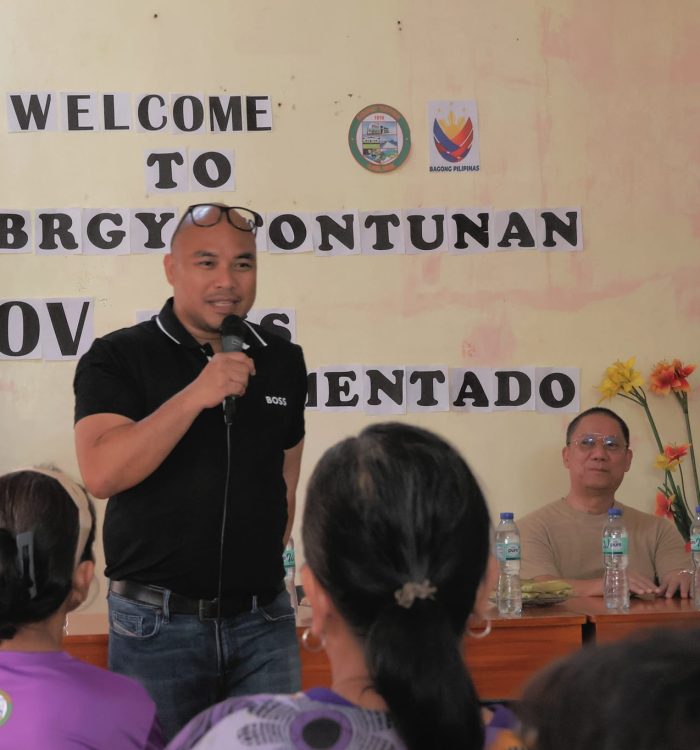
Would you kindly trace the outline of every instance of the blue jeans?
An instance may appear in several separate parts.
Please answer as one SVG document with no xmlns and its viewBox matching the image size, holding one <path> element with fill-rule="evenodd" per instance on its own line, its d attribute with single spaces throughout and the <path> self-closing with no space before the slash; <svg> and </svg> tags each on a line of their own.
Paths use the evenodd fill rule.
<svg viewBox="0 0 700 750">
<path fill-rule="evenodd" d="M 294 614 L 287 591 L 283 590 L 271 603 L 230 618 L 200 620 L 198 616 L 171 614 L 166 606 L 162 608 L 140 603 L 110 592 L 108 596 L 110 630 L 109 639 L 109 670 L 135 678 L 144 685 L 156 704 L 164 736 L 169 740 L 194 716 L 202 710 L 228 697 L 259 693 L 292 693 L 301 689 L 300 662 Z"/>
</svg>

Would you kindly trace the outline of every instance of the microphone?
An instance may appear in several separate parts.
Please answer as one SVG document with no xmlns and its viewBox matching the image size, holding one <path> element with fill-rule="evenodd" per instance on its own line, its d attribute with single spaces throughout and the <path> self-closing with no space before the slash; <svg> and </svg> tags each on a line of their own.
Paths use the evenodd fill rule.
<svg viewBox="0 0 700 750">
<path fill-rule="evenodd" d="M 242 351 L 246 331 L 246 327 L 242 319 L 235 315 L 231 314 L 224 318 L 221 328 L 221 340 L 223 352 L 238 352 Z M 231 425 L 235 409 L 235 396 L 231 395 L 225 397 L 223 406 L 224 410 L 224 420 L 227 425 Z"/>
</svg>

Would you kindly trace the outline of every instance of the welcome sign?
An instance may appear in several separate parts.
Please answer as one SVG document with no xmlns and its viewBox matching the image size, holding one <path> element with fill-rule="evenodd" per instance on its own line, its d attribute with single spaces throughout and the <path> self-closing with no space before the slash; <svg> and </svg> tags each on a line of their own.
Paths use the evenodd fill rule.
<svg viewBox="0 0 700 750">
<path fill-rule="evenodd" d="M 278 254 L 314 253 L 317 257 L 447 253 L 455 255 L 531 250 L 572 252 L 584 249 L 580 207 L 508 208 L 439 206 L 430 208 L 299 210 L 267 211 L 258 235 L 258 250 Z M 579 411 L 579 370 L 567 367 L 460 368 L 446 364 L 398 364 L 332 364 L 310 370 L 308 408 L 335 413 L 361 410 L 370 415 L 438 411 L 478 412 L 510 410 Z M 116 138 L 128 133 L 210 134 L 268 132 L 272 131 L 272 103 L 269 95 L 244 94 L 208 96 L 201 93 L 119 93 L 23 91 L 6 94 L 7 132 L 34 138 L 48 132 L 112 133 Z M 171 207 L 55 207 L 0 209 L 0 253 L 50 255 L 119 255 L 167 252 L 178 215 Z M 24 298 L 0 299 L 0 359 L 77 360 L 94 340 L 94 299 L 88 297 Z M 142 159 L 146 194 L 231 191 L 235 189 L 235 155 L 231 149 L 192 148 L 183 143 L 174 148 L 147 149 Z M 434 162 L 451 164 L 456 171 L 478 171 L 478 134 L 475 102 L 435 102 L 429 105 Z M 295 314 L 291 309 L 260 311 L 259 322 L 279 334 L 295 336 Z"/>
</svg>

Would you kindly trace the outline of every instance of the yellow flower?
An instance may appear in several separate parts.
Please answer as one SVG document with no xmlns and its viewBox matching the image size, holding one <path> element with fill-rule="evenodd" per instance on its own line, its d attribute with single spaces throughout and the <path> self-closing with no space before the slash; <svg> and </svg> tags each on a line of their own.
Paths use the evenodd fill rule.
<svg viewBox="0 0 700 750">
<path fill-rule="evenodd" d="M 664 454 L 658 454 L 655 460 L 655 464 L 656 468 L 666 471 L 674 471 L 679 464 L 679 459 L 670 459 Z"/>
<path fill-rule="evenodd" d="M 604 399 L 609 399 L 621 392 L 630 393 L 633 389 L 642 387 L 644 383 L 641 373 L 634 369 L 635 361 L 635 357 L 631 357 L 625 363 L 619 360 L 615 362 L 607 368 L 603 381 L 598 388 Z"/>
<path fill-rule="evenodd" d="M 610 379 L 606 377 L 598 388 L 602 395 L 604 399 L 612 399 L 619 392 L 620 388 L 615 382 Z"/>
</svg>

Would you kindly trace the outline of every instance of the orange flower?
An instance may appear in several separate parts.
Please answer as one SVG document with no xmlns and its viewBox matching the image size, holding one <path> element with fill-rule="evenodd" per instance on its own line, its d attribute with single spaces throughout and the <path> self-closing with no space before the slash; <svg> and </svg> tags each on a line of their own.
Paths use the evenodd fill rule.
<svg viewBox="0 0 700 750">
<path fill-rule="evenodd" d="M 664 454 L 669 461 L 677 460 L 679 461 L 688 454 L 689 444 L 683 444 L 679 445 L 675 444 L 670 444 L 664 447 Z"/>
<path fill-rule="evenodd" d="M 660 361 L 653 369 L 650 376 L 650 389 L 654 392 L 661 395 L 668 395 L 676 382 L 676 375 L 675 368 L 666 361 Z"/>
<path fill-rule="evenodd" d="M 673 514 L 671 509 L 675 496 L 671 494 L 668 498 L 662 491 L 658 491 L 656 495 L 656 508 L 655 515 L 673 520 Z"/>
<path fill-rule="evenodd" d="M 674 358 L 672 365 L 675 376 L 675 383 L 671 386 L 674 391 L 690 391 L 690 386 L 687 380 L 688 376 L 693 373 L 696 368 L 696 365 L 688 365 L 684 366 L 680 360 Z"/>
<path fill-rule="evenodd" d="M 668 395 L 671 391 L 678 392 L 687 392 L 691 390 L 687 378 L 696 369 L 696 365 L 684 365 L 679 359 L 675 359 L 670 364 L 664 360 L 656 364 L 650 375 L 650 387 L 653 392 L 662 395 Z"/>
</svg>

